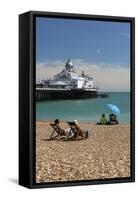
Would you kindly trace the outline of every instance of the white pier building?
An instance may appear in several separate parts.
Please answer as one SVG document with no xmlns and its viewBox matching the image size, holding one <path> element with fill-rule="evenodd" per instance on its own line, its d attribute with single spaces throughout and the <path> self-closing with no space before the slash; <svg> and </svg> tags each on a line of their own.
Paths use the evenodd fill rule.
<svg viewBox="0 0 138 200">
<path fill-rule="evenodd" d="M 97 91 L 97 88 L 94 88 L 94 85 L 93 78 L 87 75 L 86 76 L 83 70 L 81 75 L 79 75 L 74 71 L 74 67 L 72 63 L 69 59 L 65 65 L 65 67 L 62 71 L 55 75 L 53 79 L 48 79 L 42 80 L 38 83 L 37 84 L 37 88 L 42 87 L 40 88 L 58 89 L 56 90 L 60 89 L 71 90 L 78 89 L 92 91 Z"/>
</svg>

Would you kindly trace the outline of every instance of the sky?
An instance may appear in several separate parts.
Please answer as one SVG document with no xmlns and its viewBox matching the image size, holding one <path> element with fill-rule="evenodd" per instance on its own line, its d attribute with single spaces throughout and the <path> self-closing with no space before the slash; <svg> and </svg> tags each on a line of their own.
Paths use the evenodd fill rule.
<svg viewBox="0 0 138 200">
<path fill-rule="evenodd" d="M 54 74 L 59 72 L 63 69 L 67 59 L 71 58 L 76 71 L 80 73 L 83 69 L 85 71 L 94 78 L 95 85 L 103 90 L 110 91 L 130 91 L 130 23 L 117 22 L 84 20 L 61 19 L 41 17 L 37 17 L 36 20 L 36 76 L 37 80 L 44 78 L 52 78 Z"/>
</svg>

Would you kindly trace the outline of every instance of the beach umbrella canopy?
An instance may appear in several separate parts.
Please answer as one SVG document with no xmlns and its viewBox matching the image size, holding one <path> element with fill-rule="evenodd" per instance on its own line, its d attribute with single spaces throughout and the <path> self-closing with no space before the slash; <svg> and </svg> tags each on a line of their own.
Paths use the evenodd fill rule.
<svg viewBox="0 0 138 200">
<path fill-rule="evenodd" d="M 120 110 L 116 105 L 112 104 L 107 104 L 108 107 L 114 112 L 118 114 L 120 114 Z"/>
</svg>

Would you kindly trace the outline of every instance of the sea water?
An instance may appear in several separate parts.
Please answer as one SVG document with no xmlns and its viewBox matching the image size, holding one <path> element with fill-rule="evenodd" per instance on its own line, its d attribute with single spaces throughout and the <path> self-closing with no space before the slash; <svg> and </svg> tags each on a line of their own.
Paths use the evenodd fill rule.
<svg viewBox="0 0 138 200">
<path fill-rule="evenodd" d="M 36 102 L 36 120 L 54 120 L 58 118 L 58 119 L 66 121 L 70 121 L 77 120 L 80 122 L 90 122 L 95 123 L 100 120 L 101 115 L 104 114 L 106 115 L 108 120 L 108 118 L 109 114 L 114 113 L 107 105 L 108 104 L 113 104 L 119 107 L 121 113 L 120 114 L 116 114 L 119 122 L 124 124 L 129 123 L 130 123 L 130 93 L 128 92 L 110 92 L 108 98 L 92 98 L 88 99 L 70 100 L 52 100 L 48 101 Z"/>
</svg>

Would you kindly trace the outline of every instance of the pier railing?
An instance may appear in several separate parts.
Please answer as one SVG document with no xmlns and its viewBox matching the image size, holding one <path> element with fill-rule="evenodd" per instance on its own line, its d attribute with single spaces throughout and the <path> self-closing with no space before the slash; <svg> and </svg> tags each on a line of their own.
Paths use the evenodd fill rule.
<svg viewBox="0 0 138 200">
<path fill-rule="evenodd" d="M 97 98 L 108 98 L 109 97 L 109 93 L 105 92 L 98 92 L 97 94 Z"/>
<path fill-rule="evenodd" d="M 36 97 L 36 101 L 52 100 L 65 99 L 78 99 L 95 98 L 108 98 L 109 96 L 110 95 L 106 92 L 91 91 L 87 90 L 65 90 L 67 89 L 55 90 L 51 89 L 50 91 L 50 89 L 36 88 L 36 95 L 35 93 Z"/>
</svg>

